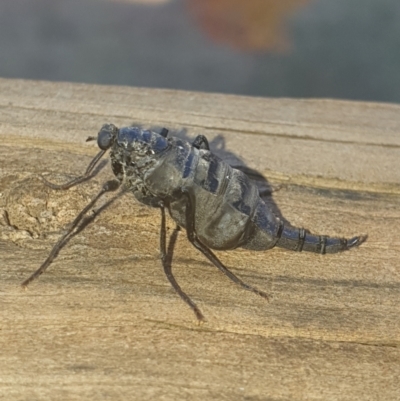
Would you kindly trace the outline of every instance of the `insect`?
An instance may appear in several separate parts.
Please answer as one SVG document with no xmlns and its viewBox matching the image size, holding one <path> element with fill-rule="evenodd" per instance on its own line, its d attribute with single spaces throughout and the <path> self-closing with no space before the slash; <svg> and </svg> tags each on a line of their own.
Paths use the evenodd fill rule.
<svg viewBox="0 0 400 401">
<path fill-rule="evenodd" d="M 336 238 L 320 235 L 312 235 L 304 229 L 288 227 L 272 213 L 267 204 L 261 199 L 257 186 L 241 171 L 232 167 L 211 152 L 206 136 L 200 135 L 191 143 L 169 135 L 165 128 L 159 133 L 135 127 L 118 128 L 112 124 L 105 124 L 96 137 L 89 137 L 86 141 L 97 140 L 100 151 L 94 158 L 83 175 L 63 185 L 56 185 L 43 179 L 46 184 L 55 189 L 67 189 L 90 178 L 94 168 L 106 151 L 110 150 L 111 167 L 117 180 L 108 181 L 94 199 L 80 212 L 67 231 L 56 244 L 45 261 L 38 270 L 21 284 L 25 287 L 38 276 L 44 272 L 70 238 L 85 228 L 94 216 L 85 218 L 85 214 L 90 210 L 101 196 L 122 186 L 125 191 L 132 192 L 139 202 L 161 210 L 160 244 L 161 258 L 164 271 L 170 283 L 177 293 L 192 309 L 199 321 L 204 319 L 202 312 L 186 293 L 180 287 L 172 274 L 171 265 L 167 260 L 166 237 L 166 208 L 178 226 L 185 229 L 190 243 L 202 253 L 223 273 L 238 285 L 267 299 L 267 294 L 245 283 L 228 269 L 211 250 L 229 250 L 241 247 L 246 249 L 258 251 L 268 250 L 276 246 L 295 251 L 304 251 L 320 253 L 334 253 L 347 250 L 361 244 L 367 237 L 357 236 L 350 239 Z"/>
</svg>

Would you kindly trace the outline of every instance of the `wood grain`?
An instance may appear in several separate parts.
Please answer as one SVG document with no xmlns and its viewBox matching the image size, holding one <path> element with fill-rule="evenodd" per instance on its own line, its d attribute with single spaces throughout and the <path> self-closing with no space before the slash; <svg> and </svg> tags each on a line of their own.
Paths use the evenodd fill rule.
<svg viewBox="0 0 400 401">
<path fill-rule="evenodd" d="M 0 79 L 0 206 L 2 214 L 0 222 L 0 399 L 170 400 L 183 399 L 270 400 L 398 400 L 400 396 L 400 164 L 400 109 L 399 105 L 323 100 L 268 99 L 176 91 Z M 240 278 L 272 294 L 270 302 L 244 291 L 227 280 L 187 243 L 184 232 L 180 232 L 172 268 L 178 281 L 206 315 L 207 322 L 198 326 L 190 309 L 176 296 L 163 274 L 159 258 L 159 213 L 136 202 L 129 194 L 121 197 L 64 248 L 45 274 L 24 292 L 18 284 L 40 265 L 65 228 L 112 174 L 107 163 L 92 181 L 66 191 L 54 191 L 44 186 L 37 176 L 43 174 L 53 181 L 63 182 L 83 171 L 97 150 L 95 144 L 83 142 L 88 135 L 95 135 L 105 121 L 121 125 L 139 123 L 147 127 L 168 127 L 186 140 L 200 133 L 209 137 L 213 151 L 233 164 L 259 171 L 266 179 L 253 175 L 261 187 L 282 186 L 268 201 L 274 211 L 294 225 L 308 228 L 315 233 L 349 237 L 356 234 L 368 234 L 368 241 L 359 248 L 339 254 L 323 256 L 275 249 L 262 253 L 239 250 L 217 254 Z M 169 220 L 169 234 L 175 225 Z"/>
</svg>

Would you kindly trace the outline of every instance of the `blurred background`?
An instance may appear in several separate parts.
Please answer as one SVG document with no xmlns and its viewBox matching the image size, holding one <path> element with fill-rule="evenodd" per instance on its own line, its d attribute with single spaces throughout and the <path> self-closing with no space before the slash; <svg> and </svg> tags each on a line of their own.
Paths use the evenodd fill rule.
<svg viewBox="0 0 400 401">
<path fill-rule="evenodd" d="M 0 77 L 7 77 L 182 89 L 262 96 L 307 97 L 321 97 L 400 102 L 400 0 L 56 0 L 0 0 Z"/>
</svg>

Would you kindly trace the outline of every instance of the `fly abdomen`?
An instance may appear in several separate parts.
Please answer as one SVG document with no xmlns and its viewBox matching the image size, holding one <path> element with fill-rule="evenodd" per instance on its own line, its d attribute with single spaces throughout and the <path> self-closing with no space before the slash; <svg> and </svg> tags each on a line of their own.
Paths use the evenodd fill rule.
<svg viewBox="0 0 400 401">
<path fill-rule="evenodd" d="M 347 250 L 354 246 L 358 245 L 364 240 L 360 237 L 354 237 L 351 239 L 329 237 L 322 235 L 313 235 L 309 233 L 305 229 L 299 228 L 294 228 L 286 227 L 282 224 L 278 234 L 279 239 L 276 244 L 276 246 L 295 251 L 305 251 L 323 254 L 328 253 L 335 253 Z"/>
</svg>

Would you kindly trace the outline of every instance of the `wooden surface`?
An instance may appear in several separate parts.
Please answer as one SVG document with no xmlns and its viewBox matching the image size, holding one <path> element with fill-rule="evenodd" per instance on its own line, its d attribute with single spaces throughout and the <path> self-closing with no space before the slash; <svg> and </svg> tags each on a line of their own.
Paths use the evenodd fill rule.
<svg viewBox="0 0 400 401">
<path fill-rule="evenodd" d="M 0 206 L 2 213 L 0 220 L 0 398 L 10 400 L 128 400 L 207 400 L 400 400 L 400 107 L 395 105 L 322 100 L 263 99 L 199 93 L 0 79 Z M 19 283 L 37 269 L 65 228 L 111 175 L 109 163 L 91 181 L 67 191 L 52 191 L 37 179 L 39 173 L 58 183 L 82 173 L 97 150 L 95 143 L 84 143 L 87 135 L 95 135 L 105 121 L 123 126 L 138 122 L 149 128 L 165 126 L 187 139 L 201 133 L 209 137 L 213 151 L 231 163 L 260 171 L 269 182 L 258 181 L 260 186 L 283 186 L 268 201 L 273 209 L 291 223 L 316 233 L 347 237 L 368 233 L 368 241 L 357 249 L 334 255 L 296 253 L 278 249 L 260 253 L 239 250 L 217 254 L 242 279 L 270 293 L 270 302 L 238 288 L 187 243 L 184 232 L 179 235 L 173 267 L 176 279 L 202 310 L 208 321 L 198 326 L 191 311 L 175 294 L 163 274 L 159 258 L 159 212 L 140 205 L 127 194 L 66 246 L 46 273 L 23 292 Z M 170 233 L 175 225 L 169 220 Z"/>
</svg>

